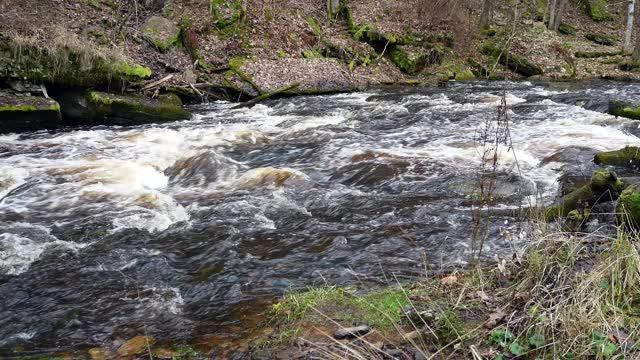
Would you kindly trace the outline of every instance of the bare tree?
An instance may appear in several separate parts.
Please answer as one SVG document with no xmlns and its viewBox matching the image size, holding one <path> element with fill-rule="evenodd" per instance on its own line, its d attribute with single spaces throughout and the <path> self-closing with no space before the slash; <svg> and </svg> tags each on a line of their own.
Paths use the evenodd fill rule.
<svg viewBox="0 0 640 360">
<path fill-rule="evenodd" d="M 562 20 L 562 16 L 567 0 L 550 0 L 551 8 L 550 6 L 549 21 L 547 27 L 551 30 L 557 31 L 560 25 Z"/>
<path fill-rule="evenodd" d="M 632 59 L 635 63 L 636 62 L 640 61 L 640 38 L 639 36 L 632 54 Z"/>
<path fill-rule="evenodd" d="M 555 21 L 555 19 L 557 4 L 558 0 L 549 0 L 550 4 L 549 19 L 547 26 L 548 29 L 552 29 L 552 25 Z"/>
<path fill-rule="evenodd" d="M 628 0 L 627 20 L 623 50 L 626 53 L 630 53 L 632 50 L 632 37 L 634 20 L 635 6 L 635 0 Z"/>
<path fill-rule="evenodd" d="M 483 3 L 482 11 L 480 19 L 480 29 L 484 30 L 489 28 L 490 26 L 491 21 L 493 13 L 493 4 L 494 0 L 484 0 Z"/>
<path fill-rule="evenodd" d="M 339 11 L 340 5 L 340 0 L 327 0 L 327 10 L 328 16 L 331 20 Z"/>
</svg>

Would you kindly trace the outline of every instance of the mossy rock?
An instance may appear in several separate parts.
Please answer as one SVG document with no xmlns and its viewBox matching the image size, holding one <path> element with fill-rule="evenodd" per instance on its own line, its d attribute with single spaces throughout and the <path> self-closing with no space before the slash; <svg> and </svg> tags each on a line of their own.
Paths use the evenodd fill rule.
<svg viewBox="0 0 640 360">
<path fill-rule="evenodd" d="M 587 14 L 591 19 L 597 22 L 609 21 L 613 19 L 613 15 L 611 13 L 608 9 L 607 4 L 605 0 L 580 0 L 580 1 L 584 7 Z"/>
<path fill-rule="evenodd" d="M 623 184 L 622 180 L 618 177 L 616 173 L 607 169 L 599 169 L 594 172 L 591 178 L 590 185 L 591 189 L 594 194 L 601 195 L 609 194 L 611 199 L 615 199 L 622 192 L 623 188 Z"/>
<path fill-rule="evenodd" d="M 579 212 L 598 203 L 610 201 L 616 199 L 624 187 L 623 183 L 615 172 L 605 169 L 599 169 L 594 172 L 589 183 L 571 192 L 560 199 L 552 206 L 546 209 L 545 215 L 547 219 L 553 219 L 559 217 L 566 217 L 575 212 Z"/>
<path fill-rule="evenodd" d="M 510 54 L 507 50 L 500 47 L 496 44 L 492 42 L 488 42 L 483 46 L 482 51 L 484 54 L 490 56 L 501 64 L 507 67 L 512 71 L 524 76 L 529 77 L 543 74 L 543 70 L 538 66 L 527 60 L 521 57 Z"/>
<path fill-rule="evenodd" d="M 558 32 L 561 34 L 566 35 L 575 35 L 577 31 L 576 27 L 572 25 L 567 23 L 561 22 L 561 23 L 558 28 Z"/>
<path fill-rule="evenodd" d="M 458 73 L 456 73 L 455 78 L 456 81 L 466 81 L 475 80 L 476 78 L 475 74 L 470 70 L 468 70 Z"/>
<path fill-rule="evenodd" d="M 151 69 L 137 64 L 130 60 L 120 56 L 105 54 L 98 50 L 90 47 L 82 48 L 65 47 L 55 48 L 44 48 L 7 41 L 0 41 L 0 78 L 17 78 L 37 83 L 51 83 L 60 85 L 84 87 L 103 86 L 125 82 L 138 82 L 148 78 L 152 75 Z"/>
<path fill-rule="evenodd" d="M 168 51 L 171 46 L 177 43 L 180 35 L 180 30 L 171 20 L 158 16 L 152 16 L 140 27 L 140 31 L 144 39 L 159 50 L 164 52 Z"/>
<path fill-rule="evenodd" d="M 578 58 L 594 58 L 609 57 L 621 55 L 623 54 L 623 51 L 619 50 L 620 51 L 605 51 L 583 52 L 577 52 L 573 55 Z"/>
<path fill-rule="evenodd" d="M 635 72 L 640 70 L 640 62 L 630 61 L 626 62 L 623 62 L 619 64 L 618 68 L 623 71 L 626 71 Z"/>
<path fill-rule="evenodd" d="M 596 153 L 594 160 L 596 164 L 602 165 L 619 166 L 624 167 L 637 168 L 640 164 L 640 147 L 631 146 L 627 146 L 619 150 L 606 152 L 602 152 Z"/>
<path fill-rule="evenodd" d="M 0 96 L 0 133 L 21 132 L 55 128 L 61 126 L 61 120 L 60 105 L 56 101 L 42 97 L 24 96 L 19 97 L 13 96 Z"/>
<path fill-rule="evenodd" d="M 616 43 L 616 39 L 610 36 L 602 34 L 592 33 L 586 33 L 585 38 L 597 44 L 598 44 L 606 46 L 611 46 L 615 44 Z"/>
<path fill-rule="evenodd" d="M 622 101 L 610 101 L 608 111 L 609 114 L 613 115 L 627 118 L 631 119 L 640 120 L 640 104 L 634 104 Z"/>
<path fill-rule="evenodd" d="M 429 61 L 431 54 L 426 52 L 425 49 L 412 46 L 394 46 L 389 53 L 391 61 L 401 70 L 409 74 L 414 74 L 423 70 L 430 61 Z"/>
<path fill-rule="evenodd" d="M 190 118 L 190 113 L 182 108 L 176 95 L 165 96 L 156 100 L 132 95 L 119 95 L 89 90 L 85 92 L 69 94 L 62 97 L 62 110 L 64 117 L 82 124 L 94 125 L 98 124 L 107 125 L 119 125 L 126 126 L 150 123 L 157 123 L 188 119 Z"/>
<path fill-rule="evenodd" d="M 618 217 L 620 222 L 634 228 L 640 228 L 640 184 L 635 184 L 628 187 L 623 191 L 618 199 L 617 208 Z"/>
<path fill-rule="evenodd" d="M 216 26 L 220 29 L 224 29 L 234 24 L 244 16 L 244 10 L 242 6 L 241 0 L 211 0 L 211 7 L 213 15 L 213 19 Z"/>
</svg>

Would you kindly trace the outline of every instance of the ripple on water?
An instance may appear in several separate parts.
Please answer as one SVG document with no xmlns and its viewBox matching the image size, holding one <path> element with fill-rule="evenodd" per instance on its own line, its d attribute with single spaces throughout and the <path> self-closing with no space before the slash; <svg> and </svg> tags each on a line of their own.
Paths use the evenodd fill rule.
<svg viewBox="0 0 640 360">
<path fill-rule="evenodd" d="M 407 278 L 419 276 L 424 268 L 465 265 L 471 253 L 472 206 L 481 150 L 478 138 L 487 121 L 493 118 L 503 90 L 510 108 L 512 148 L 502 145 L 498 155 L 496 202 L 484 251 L 486 258 L 511 256 L 527 240 L 528 226 L 510 216 L 521 204 L 549 198 L 557 191 L 556 180 L 562 170 L 583 164 L 589 152 L 640 144 L 636 135 L 637 123 L 590 110 L 601 108 L 611 96 L 632 98 L 640 95 L 640 86 L 630 84 L 536 85 L 527 82 L 453 83 L 448 89 L 430 88 L 328 95 L 269 100 L 252 108 L 232 109 L 233 104 L 218 102 L 197 107 L 199 113 L 192 120 L 179 123 L 128 128 L 106 127 L 89 130 L 0 136 L 0 293 L 0 347 L 22 344 L 51 345 L 105 345 L 148 329 L 158 338 L 189 338 L 194 331 L 202 337 L 229 323 L 238 328 L 238 309 L 246 309 L 252 302 L 315 283 L 349 283 L 357 278 L 375 280 L 383 272 Z M 587 147 L 577 153 L 566 150 Z"/>
</svg>

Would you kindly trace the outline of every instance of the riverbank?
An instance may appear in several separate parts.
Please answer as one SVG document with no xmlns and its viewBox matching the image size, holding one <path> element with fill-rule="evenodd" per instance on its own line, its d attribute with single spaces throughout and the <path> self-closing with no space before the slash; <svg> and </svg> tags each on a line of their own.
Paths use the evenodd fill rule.
<svg viewBox="0 0 640 360">
<path fill-rule="evenodd" d="M 567 359 L 629 357 L 637 356 L 639 325 L 637 307 L 640 296 L 640 259 L 635 235 L 621 231 L 614 237 L 553 232 L 545 224 L 535 230 L 536 241 L 510 259 L 502 259 L 497 266 L 472 268 L 428 277 L 416 283 L 406 284 L 391 277 L 389 287 L 373 291 L 355 288 L 323 287 L 289 295 L 272 307 L 270 314 L 272 334 L 254 339 L 251 358 L 303 358 L 307 356 L 336 359 L 387 359 L 470 358 L 480 359 L 535 358 L 563 358 Z"/>
<path fill-rule="evenodd" d="M 624 22 L 624 4 L 606 4 L 602 11 L 611 16 L 595 19 L 583 4 L 571 4 L 566 11 L 565 23 L 558 34 L 547 30 L 543 23 L 544 7 L 536 3 L 520 3 L 515 7 L 498 7 L 495 12 L 493 26 L 489 31 L 477 31 L 478 7 L 457 4 L 427 12 L 411 3 L 366 1 L 346 2 L 328 19 L 324 1 L 314 1 L 303 4 L 295 1 L 247 3 L 238 0 L 214 1 L 209 4 L 179 0 L 130 2 L 113 1 L 30 0 L 1 5 L 5 20 L 0 25 L 0 109 L 4 118 L 13 117 L 14 123 L 3 122 L 1 131 L 7 132 L 59 127 L 71 124 L 128 125 L 137 121 L 160 122 L 184 119 L 185 115 L 175 109 L 165 118 L 154 116 L 140 120 L 139 113 L 158 113 L 171 104 L 177 106 L 215 100 L 235 101 L 260 100 L 275 96 L 353 91 L 382 85 L 411 86 L 477 79 L 529 79 L 564 81 L 595 79 L 638 80 L 637 67 L 620 51 Z M 104 102 L 92 102 L 89 95 L 77 95 L 79 91 L 93 90 L 129 96 L 126 107 L 104 106 Z M 164 94 L 173 95 L 172 102 L 152 102 Z"/>
</svg>

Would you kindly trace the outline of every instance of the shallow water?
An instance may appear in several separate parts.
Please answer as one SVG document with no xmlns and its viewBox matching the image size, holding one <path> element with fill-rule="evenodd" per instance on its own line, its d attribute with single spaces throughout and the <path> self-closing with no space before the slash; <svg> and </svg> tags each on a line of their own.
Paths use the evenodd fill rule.
<svg viewBox="0 0 640 360">
<path fill-rule="evenodd" d="M 232 104 L 221 103 L 199 106 L 193 120 L 177 123 L 129 128 L 109 127 L 0 136 L 0 349 L 8 350 L 20 345 L 30 349 L 64 349 L 106 345 L 146 332 L 160 338 L 181 340 L 239 334 L 243 315 L 261 310 L 258 305 L 291 289 L 321 283 L 378 282 L 392 274 L 400 278 L 420 277 L 426 269 L 464 265 L 471 255 L 472 197 L 480 163 L 479 134 L 487 118 L 493 118 L 503 89 L 509 106 L 514 151 L 501 151 L 495 208 L 508 210 L 551 199 L 557 190 L 556 180 L 565 165 L 579 166 L 586 158 L 562 156 L 563 151 L 577 149 L 591 157 L 592 152 L 640 144 L 638 122 L 615 118 L 603 113 L 610 98 L 633 98 L 640 94 L 639 85 L 610 83 L 552 84 L 480 83 L 453 84 L 445 89 L 380 90 L 367 92 L 272 100 L 248 109 L 232 109 Z M 528 226 L 506 212 L 492 217 L 488 240 L 483 250 L 487 259 L 510 256 L 528 241 Z"/>
</svg>

